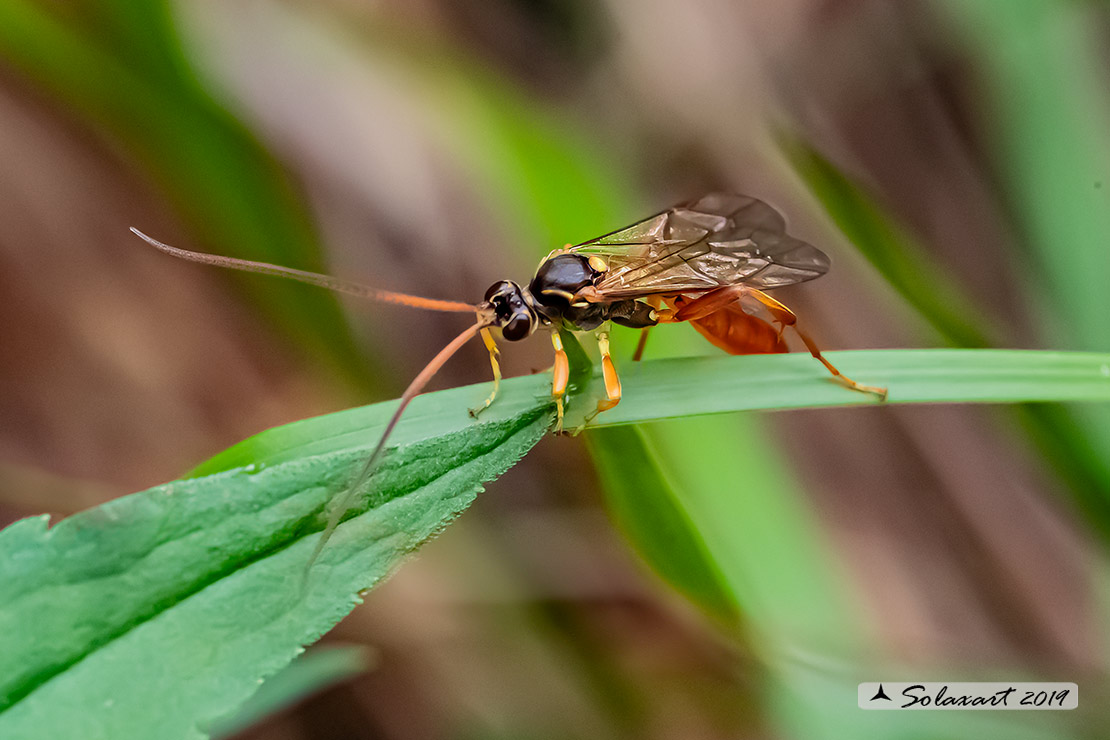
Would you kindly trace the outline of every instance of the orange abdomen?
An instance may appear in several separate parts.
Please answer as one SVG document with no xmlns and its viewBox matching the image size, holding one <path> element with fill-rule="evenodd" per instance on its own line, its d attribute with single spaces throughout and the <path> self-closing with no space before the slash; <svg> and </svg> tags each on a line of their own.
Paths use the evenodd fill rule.
<svg viewBox="0 0 1110 740">
<path fill-rule="evenodd" d="M 737 304 L 732 304 L 707 316 L 690 321 L 694 328 L 716 346 L 733 355 L 783 353 L 789 350 L 779 332 L 775 327 L 763 320 L 747 313 Z"/>
</svg>

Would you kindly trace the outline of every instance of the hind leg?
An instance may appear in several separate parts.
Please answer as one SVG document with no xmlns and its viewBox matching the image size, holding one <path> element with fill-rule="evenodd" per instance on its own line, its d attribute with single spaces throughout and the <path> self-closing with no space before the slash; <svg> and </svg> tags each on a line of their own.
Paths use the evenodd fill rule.
<svg viewBox="0 0 1110 740">
<path fill-rule="evenodd" d="M 852 390 L 877 396 L 880 400 L 885 401 L 887 397 L 887 388 L 863 385 L 845 376 L 830 362 L 823 356 L 819 348 L 811 338 L 797 326 L 797 318 L 793 311 L 777 300 L 761 291 L 753 289 L 747 289 L 747 293 L 764 305 L 781 327 L 791 326 L 805 344 L 812 356 L 823 364 L 836 380 Z"/>
</svg>

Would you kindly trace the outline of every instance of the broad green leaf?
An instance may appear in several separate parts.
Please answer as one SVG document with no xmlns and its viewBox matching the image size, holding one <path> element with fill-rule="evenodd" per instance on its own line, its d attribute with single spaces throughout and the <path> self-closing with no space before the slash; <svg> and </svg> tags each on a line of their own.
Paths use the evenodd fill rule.
<svg viewBox="0 0 1110 740">
<path fill-rule="evenodd" d="M 388 403 L 307 420 L 266 432 L 220 455 L 210 466 L 227 472 L 170 483 L 66 519 L 48 530 L 46 518 L 24 519 L 0 533 L 0 583 L 6 600 L 0 611 L 0 632 L 6 643 L 0 655 L 0 736 L 146 737 L 157 735 L 202 737 L 205 724 L 231 712 L 254 688 L 342 617 L 357 601 L 355 594 L 386 576 L 402 556 L 436 533 L 469 504 L 481 482 L 495 477 L 533 446 L 549 425 L 546 375 L 511 379 L 487 420 L 476 424 L 467 419 L 468 399 L 483 395 L 484 386 L 421 395 L 415 402 L 363 505 L 343 524 L 306 582 L 300 576 L 331 496 L 342 487 L 394 405 Z M 869 381 L 889 383 L 892 402 L 1110 400 L 1110 355 L 978 350 L 832 352 L 835 361 Z M 598 419 L 605 425 L 729 410 L 873 403 L 827 380 L 807 355 L 666 360 L 646 363 L 626 381 L 627 401 Z"/>
<path fill-rule="evenodd" d="M 301 420 L 259 433 L 217 454 L 190 472 L 189 477 L 206 476 L 219 472 L 251 466 L 267 466 L 334 451 L 369 447 L 377 440 L 397 407 L 397 401 L 388 401 Z M 470 430 L 475 424 L 467 409 L 477 406 L 489 393 L 489 384 L 477 384 L 419 395 L 413 400 L 393 434 L 390 444 L 404 445 Z M 528 413 L 539 405 L 550 403 L 550 374 L 541 374 L 506 380 L 496 402 L 480 416 L 482 423 L 503 423 Z"/>
<path fill-rule="evenodd" d="M 0 534 L 0 731 L 2 738 L 59 737 L 101 738 L 204 737 L 212 722 L 229 714 L 256 690 L 260 681 L 285 665 L 359 603 L 359 595 L 393 570 L 403 556 L 437 533 L 470 504 L 480 487 L 516 462 L 543 435 L 551 421 L 547 399 L 512 415 L 395 446 L 383 461 L 363 502 L 352 510 L 306 578 L 303 570 L 324 521 L 327 502 L 343 487 L 376 438 L 372 435 L 340 435 L 308 454 L 160 486 L 70 517 L 49 528 L 45 516 L 19 521 Z M 466 417 L 465 405 L 453 413 Z"/>
</svg>

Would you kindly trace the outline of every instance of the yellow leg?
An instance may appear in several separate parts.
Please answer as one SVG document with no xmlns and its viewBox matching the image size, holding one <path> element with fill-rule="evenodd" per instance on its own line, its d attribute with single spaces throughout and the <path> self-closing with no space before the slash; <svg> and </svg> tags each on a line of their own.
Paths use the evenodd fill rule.
<svg viewBox="0 0 1110 740">
<path fill-rule="evenodd" d="M 476 418 L 484 411 L 490 407 L 498 394 L 502 376 L 499 364 L 499 350 L 489 329 L 483 328 L 479 333 L 488 351 L 494 379 L 492 392 L 481 406 L 469 410 L 471 416 Z"/>
<path fill-rule="evenodd" d="M 601 412 L 612 409 L 620 402 L 622 395 L 621 384 L 611 357 L 608 332 L 600 332 L 597 337 L 601 356 L 603 376 L 607 396 L 607 400 L 598 401 L 597 411 L 590 418 Z"/>
<path fill-rule="evenodd" d="M 607 398 L 598 401 L 596 410 L 585 417 L 582 425 L 575 429 L 573 433 L 578 435 L 598 414 L 611 409 L 618 405 L 622 396 L 621 384 L 610 353 L 609 336 L 608 332 L 600 332 L 597 337 L 601 356 L 603 377 Z"/>
<path fill-rule="evenodd" d="M 569 381 L 569 362 L 558 331 L 553 331 L 551 336 L 555 354 L 555 359 L 553 371 L 552 394 L 557 406 L 557 416 L 556 433 L 560 433 L 563 427 L 564 411 L 564 398 Z"/>
<path fill-rule="evenodd" d="M 798 328 L 796 315 L 790 309 L 780 302 L 759 290 L 749 289 L 749 294 L 763 304 L 782 327 L 791 326 L 803 341 L 813 357 L 822 363 L 837 381 L 851 389 L 860 392 L 875 395 L 882 401 L 886 400 L 888 392 L 886 388 L 863 385 L 845 376 L 823 356 L 820 350 L 812 339 Z"/>
</svg>

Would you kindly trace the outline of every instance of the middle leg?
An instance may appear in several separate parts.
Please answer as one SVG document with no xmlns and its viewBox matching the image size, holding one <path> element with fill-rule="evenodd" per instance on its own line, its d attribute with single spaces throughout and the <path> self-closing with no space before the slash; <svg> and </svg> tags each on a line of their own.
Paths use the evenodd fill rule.
<svg viewBox="0 0 1110 740">
<path fill-rule="evenodd" d="M 553 331 L 551 335 L 555 356 L 552 384 L 552 395 L 557 405 L 557 420 L 555 432 L 558 433 L 562 432 L 564 415 L 564 398 L 569 382 L 569 360 L 558 331 Z"/>
</svg>

